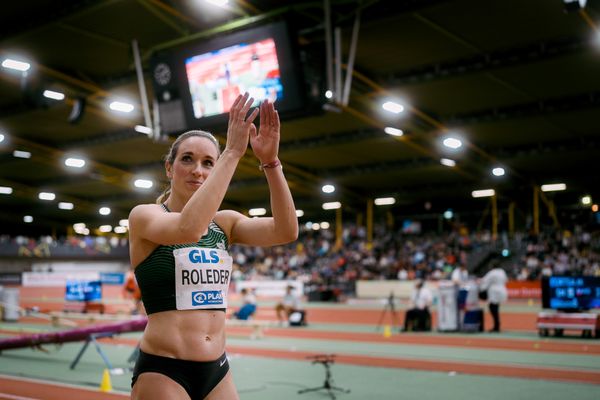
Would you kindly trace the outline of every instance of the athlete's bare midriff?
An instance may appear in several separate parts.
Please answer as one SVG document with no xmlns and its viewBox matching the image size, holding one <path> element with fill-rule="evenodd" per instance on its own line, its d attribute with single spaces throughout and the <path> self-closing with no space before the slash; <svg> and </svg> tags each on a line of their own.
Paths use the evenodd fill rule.
<svg viewBox="0 0 600 400">
<path fill-rule="evenodd" d="M 155 313 L 148 316 L 148 322 L 140 346 L 141 350 L 146 353 L 178 359 L 196 361 L 212 361 L 220 357 L 225 352 L 225 321 L 226 317 L 224 311 L 194 310 L 181 311 L 174 310 Z"/>
</svg>

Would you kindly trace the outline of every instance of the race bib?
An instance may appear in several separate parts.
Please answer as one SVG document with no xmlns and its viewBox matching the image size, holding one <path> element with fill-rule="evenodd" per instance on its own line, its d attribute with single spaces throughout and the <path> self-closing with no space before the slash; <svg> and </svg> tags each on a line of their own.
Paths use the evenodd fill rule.
<svg viewBox="0 0 600 400">
<path fill-rule="evenodd" d="M 213 248 L 192 247 L 173 250 L 175 260 L 176 308 L 181 310 L 227 308 L 227 294 L 230 280 L 232 265 L 232 259 L 227 251 Z"/>
</svg>

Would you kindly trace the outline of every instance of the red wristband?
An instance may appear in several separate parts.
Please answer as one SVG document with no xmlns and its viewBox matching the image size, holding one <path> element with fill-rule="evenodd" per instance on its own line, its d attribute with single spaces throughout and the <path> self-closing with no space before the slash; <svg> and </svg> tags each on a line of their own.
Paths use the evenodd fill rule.
<svg viewBox="0 0 600 400">
<path fill-rule="evenodd" d="M 261 164 L 259 166 L 259 170 L 262 171 L 265 169 L 270 169 L 275 168 L 281 165 L 281 163 L 279 159 L 275 159 L 275 160 L 269 163 Z"/>
</svg>

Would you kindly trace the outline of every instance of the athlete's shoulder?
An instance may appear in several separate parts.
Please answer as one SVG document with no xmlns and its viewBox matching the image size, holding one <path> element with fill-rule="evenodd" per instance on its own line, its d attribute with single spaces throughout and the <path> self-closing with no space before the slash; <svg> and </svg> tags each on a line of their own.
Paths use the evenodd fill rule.
<svg viewBox="0 0 600 400">
<path fill-rule="evenodd" d="M 165 212 L 162 206 L 158 204 L 141 204 L 136 206 L 130 211 L 129 218 L 130 220 L 134 219 L 144 218 L 150 215 L 160 212 Z"/>
<path fill-rule="evenodd" d="M 231 230 L 233 226 L 240 219 L 245 217 L 244 215 L 236 211 L 232 210 L 219 210 L 216 214 L 213 220 L 225 233 L 229 238 L 230 236 Z"/>
</svg>

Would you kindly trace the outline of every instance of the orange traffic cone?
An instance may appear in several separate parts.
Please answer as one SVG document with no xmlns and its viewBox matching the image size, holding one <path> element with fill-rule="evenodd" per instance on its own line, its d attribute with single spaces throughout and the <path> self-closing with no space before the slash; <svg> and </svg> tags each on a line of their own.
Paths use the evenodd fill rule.
<svg viewBox="0 0 600 400">
<path fill-rule="evenodd" d="M 388 338 L 392 336 L 392 330 L 390 325 L 385 325 L 384 328 L 383 334 L 384 338 Z"/>
<path fill-rule="evenodd" d="M 105 368 L 103 372 L 102 379 L 100 386 L 100 391 L 103 392 L 110 392 L 112 391 L 112 387 L 110 375 L 109 370 Z"/>
</svg>

